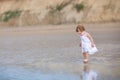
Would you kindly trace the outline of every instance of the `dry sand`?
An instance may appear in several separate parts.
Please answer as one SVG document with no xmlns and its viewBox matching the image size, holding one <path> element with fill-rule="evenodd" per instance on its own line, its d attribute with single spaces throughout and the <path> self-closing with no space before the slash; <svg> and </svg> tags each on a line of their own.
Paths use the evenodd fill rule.
<svg viewBox="0 0 120 80">
<path fill-rule="evenodd" d="M 81 48 L 79 47 L 79 43 L 80 41 L 79 36 L 75 31 L 76 25 L 72 24 L 70 25 L 53 25 L 29 27 L 15 27 L 5 28 L 1 27 L 0 32 L 0 80 L 52 80 L 82 80 L 82 72 L 84 72 L 85 65 L 83 62 L 83 57 L 81 52 Z M 85 24 L 86 29 L 93 37 L 97 47 L 100 50 L 94 55 L 90 56 L 90 60 L 88 64 L 89 70 L 93 70 L 97 75 L 97 80 L 120 80 L 120 23 L 108 23 L 104 24 Z"/>
</svg>

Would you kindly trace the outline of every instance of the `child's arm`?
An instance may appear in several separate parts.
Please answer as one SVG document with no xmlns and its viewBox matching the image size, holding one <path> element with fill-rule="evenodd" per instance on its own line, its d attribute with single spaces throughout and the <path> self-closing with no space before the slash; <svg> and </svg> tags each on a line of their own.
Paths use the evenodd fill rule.
<svg viewBox="0 0 120 80">
<path fill-rule="evenodd" d="M 94 47 L 94 42 L 92 37 L 88 32 L 87 36 L 90 40 L 91 42 L 91 46 Z"/>
</svg>

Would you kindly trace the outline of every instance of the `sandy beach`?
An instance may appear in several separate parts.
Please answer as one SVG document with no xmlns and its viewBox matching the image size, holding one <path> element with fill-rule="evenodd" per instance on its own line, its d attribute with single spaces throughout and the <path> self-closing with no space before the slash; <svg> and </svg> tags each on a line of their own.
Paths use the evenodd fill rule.
<svg viewBox="0 0 120 80">
<path fill-rule="evenodd" d="M 96 73 L 96 80 L 120 80 L 120 23 L 105 23 L 103 24 L 98 23 L 94 24 L 85 24 L 86 31 L 87 31 L 93 36 L 94 40 L 95 43 L 99 51 L 95 54 L 90 56 L 90 60 L 88 64 L 84 64 L 83 61 L 83 56 L 81 52 L 81 48 L 79 46 L 80 40 L 79 35 L 75 32 L 76 24 L 52 25 L 46 25 L 27 27 L 11 27 L 7 28 L 3 27 L 0 27 L 0 80 L 83 80 L 83 71 L 84 73 L 86 69 L 88 71 L 86 72 L 93 71 L 95 75 Z"/>
</svg>

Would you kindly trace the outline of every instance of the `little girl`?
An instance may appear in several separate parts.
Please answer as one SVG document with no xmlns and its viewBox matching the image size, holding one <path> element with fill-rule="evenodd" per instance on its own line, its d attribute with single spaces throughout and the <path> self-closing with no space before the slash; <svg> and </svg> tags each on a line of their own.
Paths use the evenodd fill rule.
<svg viewBox="0 0 120 80">
<path fill-rule="evenodd" d="M 80 35 L 81 41 L 80 46 L 82 47 L 82 51 L 84 58 L 84 63 L 87 63 L 88 61 L 88 59 L 89 55 L 93 54 L 98 51 L 95 45 L 92 37 L 89 33 L 85 31 L 85 29 L 83 25 L 78 25 L 76 28 L 76 32 Z"/>
</svg>

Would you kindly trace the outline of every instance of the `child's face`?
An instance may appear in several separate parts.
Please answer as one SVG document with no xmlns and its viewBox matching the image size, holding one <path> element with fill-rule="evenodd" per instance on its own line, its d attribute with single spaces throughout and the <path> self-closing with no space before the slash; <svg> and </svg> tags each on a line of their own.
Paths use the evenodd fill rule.
<svg viewBox="0 0 120 80">
<path fill-rule="evenodd" d="M 78 33 L 81 34 L 82 34 L 82 30 L 81 32 L 80 29 L 78 29 Z"/>
</svg>

